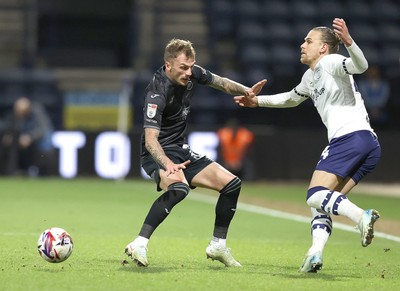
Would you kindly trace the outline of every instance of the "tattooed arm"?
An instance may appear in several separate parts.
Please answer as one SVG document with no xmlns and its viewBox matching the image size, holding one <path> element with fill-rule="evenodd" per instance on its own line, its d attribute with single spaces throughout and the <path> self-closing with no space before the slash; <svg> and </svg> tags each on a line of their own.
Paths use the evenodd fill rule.
<svg viewBox="0 0 400 291">
<path fill-rule="evenodd" d="M 229 79 L 225 77 L 220 77 L 219 75 L 213 74 L 212 75 L 213 79 L 211 84 L 209 85 L 212 87 L 219 90 L 231 95 L 241 95 L 248 96 L 252 91 L 255 95 L 259 94 L 262 88 L 267 81 L 265 79 L 259 82 L 252 86 L 252 88 L 247 87 L 239 83 Z"/>
<path fill-rule="evenodd" d="M 185 169 L 189 161 L 180 164 L 176 164 L 171 160 L 168 157 L 165 153 L 158 140 L 159 130 L 154 128 L 145 128 L 145 146 L 156 162 L 166 171 L 166 175 L 168 176 L 177 172 L 182 169 Z"/>
<path fill-rule="evenodd" d="M 215 74 L 212 74 L 213 79 L 211 84 L 209 85 L 212 87 L 219 90 L 232 95 L 247 95 L 247 91 L 251 89 L 241 84 L 224 77 L 221 77 Z"/>
</svg>

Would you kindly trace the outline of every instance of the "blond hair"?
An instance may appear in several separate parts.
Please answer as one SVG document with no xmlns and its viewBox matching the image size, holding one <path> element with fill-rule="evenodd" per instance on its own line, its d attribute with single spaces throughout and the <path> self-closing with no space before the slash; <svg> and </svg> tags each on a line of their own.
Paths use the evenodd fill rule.
<svg viewBox="0 0 400 291">
<path fill-rule="evenodd" d="M 166 45 L 164 53 L 164 61 L 169 61 L 177 57 L 179 54 L 184 53 L 187 58 L 195 59 L 196 53 L 191 41 L 187 40 L 183 40 L 174 38 L 175 39 L 170 40 L 168 44 Z"/>
<path fill-rule="evenodd" d="M 327 44 L 329 48 L 328 50 L 330 54 L 333 53 L 337 53 L 339 50 L 339 46 L 341 42 L 341 41 L 338 35 L 331 28 L 323 26 L 319 26 L 321 27 L 315 27 L 311 30 L 319 31 L 321 34 L 321 40 L 322 42 Z"/>
</svg>

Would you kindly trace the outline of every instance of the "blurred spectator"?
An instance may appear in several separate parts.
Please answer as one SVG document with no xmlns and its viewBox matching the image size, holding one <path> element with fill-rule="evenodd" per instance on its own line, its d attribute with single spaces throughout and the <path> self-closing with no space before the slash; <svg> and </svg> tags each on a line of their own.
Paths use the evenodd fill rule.
<svg viewBox="0 0 400 291">
<path fill-rule="evenodd" d="M 246 159 L 249 149 L 253 143 L 254 139 L 254 135 L 251 131 L 244 127 L 239 125 L 238 119 L 231 119 L 227 122 L 226 126 L 218 130 L 218 135 L 220 142 L 220 152 L 223 166 L 241 179 L 245 174 Z"/>
<path fill-rule="evenodd" d="M 23 173 L 33 176 L 43 175 L 48 174 L 49 166 L 52 159 L 53 150 L 51 142 L 51 136 L 53 128 L 49 118 L 41 104 L 31 102 L 27 97 L 20 97 L 15 102 L 12 110 L 5 118 L 1 126 L 0 163 L 3 168 L 2 172 L 7 175 L 13 175 Z"/>
<path fill-rule="evenodd" d="M 388 118 L 386 108 L 390 95 L 390 87 L 389 83 L 386 79 L 382 78 L 380 69 L 377 65 L 373 65 L 369 67 L 366 73 L 366 77 L 360 80 L 358 84 L 359 85 L 359 89 L 363 97 L 366 108 L 369 114 L 369 116 L 373 125 L 382 125 L 386 123 Z"/>
</svg>

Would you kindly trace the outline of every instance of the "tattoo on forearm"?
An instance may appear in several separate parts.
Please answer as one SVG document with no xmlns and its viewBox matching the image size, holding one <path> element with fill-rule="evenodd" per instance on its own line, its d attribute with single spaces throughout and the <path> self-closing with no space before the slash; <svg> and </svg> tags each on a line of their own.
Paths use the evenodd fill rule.
<svg viewBox="0 0 400 291">
<path fill-rule="evenodd" d="M 232 95 L 236 95 L 245 94 L 248 88 L 238 83 L 227 78 L 224 78 L 214 74 L 213 76 L 213 80 L 211 86 L 212 87 L 219 90 L 224 91 L 224 92 Z"/>
<path fill-rule="evenodd" d="M 165 165 L 165 155 L 161 147 L 151 144 L 147 144 L 146 147 L 150 154 L 151 154 L 158 164 L 164 167 Z"/>
</svg>

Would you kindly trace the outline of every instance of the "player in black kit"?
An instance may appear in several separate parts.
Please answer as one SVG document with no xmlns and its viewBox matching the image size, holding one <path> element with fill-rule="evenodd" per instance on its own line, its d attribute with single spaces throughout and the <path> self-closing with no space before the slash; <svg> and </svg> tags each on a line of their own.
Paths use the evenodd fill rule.
<svg viewBox="0 0 400 291">
<path fill-rule="evenodd" d="M 203 155 L 193 152 L 186 143 L 185 134 L 191 99 L 198 85 L 206 85 L 232 95 L 247 95 L 251 93 L 258 94 L 267 80 L 262 80 L 250 88 L 226 78 L 221 77 L 195 64 L 195 51 L 190 41 L 173 39 L 165 46 L 164 59 L 164 66 L 157 70 L 145 92 L 144 113 L 144 132 L 142 136 L 142 144 L 141 163 L 146 173 L 154 179 L 157 185 L 157 191 L 165 191 L 153 204 L 150 209 L 137 238 L 126 246 L 125 253 L 130 257 L 140 266 L 148 266 L 147 253 L 148 242 L 153 232 L 171 212 L 172 208 L 187 196 L 191 188 L 200 187 L 216 190 L 220 193 L 215 210 L 216 216 L 212 240 L 206 250 L 207 258 L 220 261 L 228 267 L 241 267 L 240 263 L 235 260 L 226 246 L 226 239 L 229 226 L 234 215 L 241 186 L 241 180 L 220 165 Z"/>
</svg>

